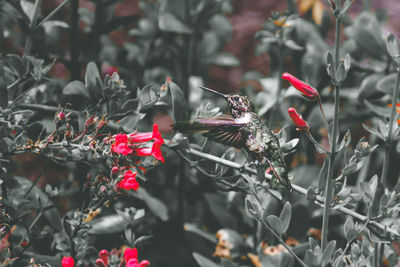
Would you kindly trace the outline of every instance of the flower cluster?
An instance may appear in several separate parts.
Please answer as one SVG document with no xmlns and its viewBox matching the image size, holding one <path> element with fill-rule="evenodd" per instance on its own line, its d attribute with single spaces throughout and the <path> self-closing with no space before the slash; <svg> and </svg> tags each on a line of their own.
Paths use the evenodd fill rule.
<svg viewBox="0 0 400 267">
<path fill-rule="evenodd" d="M 121 154 L 125 156 L 133 154 L 139 156 L 152 156 L 156 159 L 160 161 L 165 162 L 161 149 L 162 144 L 164 144 L 164 140 L 160 134 L 158 125 L 154 123 L 153 128 L 153 132 L 137 133 L 133 133 L 128 135 L 124 134 L 118 134 L 114 136 L 114 141 L 111 147 L 111 151 L 114 153 Z M 152 142 L 150 147 L 147 146 L 151 140 Z"/>
<path fill-rule="evenodd" d="M 143 260 L 139 262 L 138 257 L 138 252 L 136 248 L 128 248 L 130 247 L 126 248 L 121 259 L 118 259 L 118 253 L 115 249 L 111 251 L 111 253 L 104 249 L 100 251 L 98 258 L 96 261 L 96 266 L 101 267 L 105 267 L 109 266 L 110 258 L 114 258 L 111 260 L 116 261 L 114 260 L 120 261 L 120 265 L 118 266 L 131 267 L 145 267 L 151 264 L 148 260 Z"/>
</svg>

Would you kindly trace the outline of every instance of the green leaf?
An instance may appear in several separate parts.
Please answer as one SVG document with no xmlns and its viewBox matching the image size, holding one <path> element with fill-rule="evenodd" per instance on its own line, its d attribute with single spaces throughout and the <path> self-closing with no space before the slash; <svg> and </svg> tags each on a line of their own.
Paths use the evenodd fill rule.
<svg viewBox="0 0 400 267">
<path fill-rule="evenodd" d="M 228 67 L 235 67 L 239 66 L 240 62 L 238 58 L 236 58 L 233 54 L 226 52 L 222 52 L 212 57 L 212 64 Z"/>
<path fill-rule="evenodd" d="M 3 79 L 3 78 L 0 77 L 0 108 L 5 109 L 8 105 L 8 92 L 7 87 Z"/>
<path fill-rule="evenodd" d="M 55 204 L 51 200 L 46 193 L 45 193 L 35 184 L 27 197 L 28 200 L 43 207 Z M 57 231 L 61 231 L 61 217 L 56 207 L 44 211 L 44 216 L 52 227 Z M 19 185 L 17 188 L 18 191 L 23 192 L 27 192 L 32 185 L 31 181 L 23 177 L 17 176 L 12 177 L 16 180 Z"/>
<path fill-rule="evenodd" d="M 233 29 L 232 25 L 226 16 L 220 14 L 216 14 L 208 22 L 211 29 L 216 32 L 221 39 L 225 42 L 230 41 L 232 37 L 233 33 Z"/>
<path fill-rule="evenodd" d="M 136 111 L 132 114 L 128 115 L 121 119 L 119 123 L 121 126 L 126 128 L 132 131 L 136 128 L 137 123 L 141 120 L 147 115 Z"/>
<path fill-rule="evenodd" d="M 282 235 L 283 231 L 283 224 L 281 220 L 276 216 L 275 215 L 271 215 L 267 217 L 267 221 L 268 223 L 275 232 L 280 236 Z"/>
<path fill-rule="evenodd" d="M 344 15 L 351 6 L 352 5 L 352 1 L 350 0 L 346 0 L 342 7 L 341 6 L 339 17 L 340 18 Z"/>
<path fill-rule="evenodd" d="M 386 47 L 389 54 L 398 67 L 400 67 L 400 49 L 397 40 L 392 33 L 389 33 L 387 37 L 386 43 Z"/>
<path fill-rule="evenodd" d="M 42 24 L 46 33 L 51 33 L 54 29 L 54 28 L 58 27 L 67 29 L 69 26 L 66 22 L 62 21 L 54 20 L 49 20 L 51 21 L 47 21 Z"/>
<path fill-rule="evenodd" d="M 26 65 L 23 60 L 20 56 L 13 54 L 9 54 L 5 56 L 5 61 L 8 66 L 12 68 L 20 78 L 26 74 L 28 69 L 27 63 Z"/>
<path fill-rule="evenodd" d="M 31 2 L 26 0 L 21 0 L 20 3 L 22 9 L 29 19 L 30 22 L 32 22 L 34 14 L 35 6 L 36 5 Z M 35 0 L 37 1 L 39 0 Z"/>
<path fill-rule="evenodd" d="M 170 82 L 169 87 L 172 99 L 172 111 L 174 115 L 175 119 L 175 121 L 186 121 L 188 118 L 188 110 L 186 100 L 183 92 L 178 86 L 178 85 L 173 82 Z"/>
<path fill-rule="evenodd" d="M 376 129 L 368 126 L 365 124 L 363 124 L 363 128 L 368 131 L 368 132 L 377 136 L 381 139 L 384 140 L 384 136 Z"/>
<path fill-rule="evenodd" d="M 179 20 L 177 17 L 170 13 L 163 13 L 159 18 L 158 22 L 159 28 L 163 31 L 172 32 L 182 34 L 190 34 L 192 33 L 192 29 Z"/>
<path fill-rule="evenodd" d="M 94 62 L 89 62 L 86 69 L 85 78 L 85 85 L 87 88 L 90 95 L 90 99 L 93 99 L 96 103 L 99 98 L 100 98 L 102 94 L 102 90 L 103 86 L 101 81 L 100 74 L 96 65 Z"/>
<path fill-rule="evenodd" d="M 163 221 L 165 222 L 169 219 L 168 210 L 167 206 L 161 201 L 158 199 L 147 193 L 147 191 L 142 187 L 140 187 L 136 192 L 130 191 L 128 191 L 128 193 L 140 199 L 145 202 L 149 209 L 152 213 Z"/>
<path fill-rule="evenodd" d="M 323 255 L 320 262 L 321 264 L 321 266 L 325 266 L 325 264 L 329 262 L 331 259 L 335 250 L 336 244 L 336 240 L 331 240 L 327 245 L 323 253 Z"/>
<path fill-rule="evenodd" d="M 326 183 L 326 179 L 328 171 L 329 161 L 327 157 L 326 158 L 325 156 L 324 161 L 322 168 L 320 170 L 318 178 L 319 183 L 318 187 L 320 192 L 323 192 L 325 189 Z"/>
<path fill-rule="evenodd" d="M 191 223 L 185 223 L 184 225 L 184 229 L 185 231 L 194 233 L 215 244 L 216 244 L 218 240 L 217 239 L 215 235 L 216 234 L 212 234 L 200 228 L 196 225 Z"/>
<path fill-rule="evenodd" d="M 345 222 L 344 227 L 344 233 L 346 238 L 348 242 L 350 242 L 356 238 L 358 237 L 359 233 L 355 230 L 353 221 L 351 217 L 349 216 Z"/>
<path fill-rule="evenodd" d="M 356 19 L 354 23 L 349 27 L 345 28 L 344 33 L 350 38 L 354 39 L 359 47 L 363 49 L 371 56 L 377 59 L 384 59 L 385 55 L 385 45 L 384 41 L 381 36 L 381 31 L 379 23 L 375 15 L 369 12 L 362 12 Z"/>
<path fill-rule="evenodd" d="M 108 215 L 100 217 L 101 218 L 96 218 L 89 222 L 89 225 L 91 225 L 91 227 L 88 233 L 96 235 L 110 234 L 114 234 L 122 232 L 126 226 L 127 226 L 128 222 L 124 217 L 119 214 L 111 214 L 113 215 Z"/>
<path fill-rule="evenodd" d="M 389 266 L 396 266 L 394 265 L 398 264 L 398 260 L 397 255 L 391 244 L 384 244 L 384 254 L 389 264 Z"/>
<path fill-rule="evenodd" d="M 158 101 L 158 97 L 157 96 L 154 88 L 153 85 L 149 84 L 147 85 L 141 89 L 138 89 L 138 96 L 139 104 L 138 108 L 140 112 L 146 111 L 146 110 L 150 108 Z"/>
<path fill-rule="evenodd" d="M 373 104 L 367 100 L 364 100 L 364 104 L 374 113 L 379 116 L 384 116 L 382 117 L 390 118 L 391 114 L 391 108 L 388 108 L 380 106 Z"/>
<path fill-rule="evenodd" d="M 261 208 L 259 204 L 256 200 L 254 196 L 248 195 L 247 195 L 245 200 L 245 204 L 246 212 L 248 212 L 250 216 L 251 216 L 256 219 L 259 219 L 260 217 L 261 212 Z"/>
<path fill-rule="evenodd" d="M 76 80 L 76 81 L 69 82 L 63 89 L 63 94 L 66 95 L 73 95 L 82 96 L 88 99 L 90 99 L 90 94 L 84 84 L 80 81 Z"/>
<path fill-rule="evenodd" d="M 379 73 L 375 73 L 367 76 L 362 80 L 359 91 L 358 100 L 362 101 L 365 99 L 371 99 L 379 97 L 382 94 L 377 89 L 377 85 L 378 81 L 380 81 L 383 76 L 383 74 Z"/>
<path fill-rule="evenodd" d="M 200 265 L 202 267 L 219 267 L 221 266 L 217 264 L 211 260 L 207 258 L 196 252 L 193 252 L 192 254 L 198 265 Z"/>
<path fill-rule="evenodd" d="M 284 41 L 284 45 L 288 48 L 296 51 L 300 51 L 304 50 L 304 47 L 301 46 L 294 42 L 293 40 L 289 39 Z"/>
<path fill-rule="evenodd" d="M 396 82 L 397 74 L 395 73 L 393 73 L 386 76 L 379 80 L 379 81 L 377 84 L 377 88 L 380 92 L 393 96 L 393 94 Z"/>
<path fill-rule="evenodd" d="M 335 65 L 332 53 L 329 51 L 328 50 L 326 57 L 326 66 L 328 75 L 330 76 L 332 81 L 336 81 L 335 74 Z"/>
<path fill-rule="evenodd" d="M 279 218 L 282 223 L 282 229 L 283 233 L 285 233 L 289 227 L 291 219 L 292 212 L 292 208 L 290 202 L 286 202 L 280 214 Z"/>
</svg>

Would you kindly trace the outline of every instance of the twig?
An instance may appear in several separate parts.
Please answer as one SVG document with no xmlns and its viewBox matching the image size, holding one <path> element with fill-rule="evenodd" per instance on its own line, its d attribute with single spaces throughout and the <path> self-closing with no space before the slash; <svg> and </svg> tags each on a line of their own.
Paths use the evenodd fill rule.
<svg viewBox="0 0 400 267">
<path fill-rule="evenodd" d="M 384 161 L 382 169 L 381 177 L 381 181 L 385 188 L 387 188 L 387 176 L 389 164 L 390 157 L 390 153 L 392 142 L 392 138 L 393 126 L 395 118 L 397 107 L 398 90 L 400 79 L 400 70 L 398 67 L 397 71 L 397 75 L 395 87 L 394 86 L 393 92 L 392 105 L 391 114 L 389 122 L 389 127 L 386 139 L 385 150 L 385 154 Z"/>
<path fill-rule="evenodd" d="M 336 210 L 344 214 L 351 216 L 362 223 L 366 223 L 367 227 L 374 227 L 385 233 L 386 238 L 389 240 L 400 240 L 400 234 L 394 229 L 388 226 L 375 221 L 370 221 L 367 216 L 358 213 L 345 207 L 338 207 Z M 209 154 L 193 149 L 186 149 L 185 153 L 203 158 L 235 169 L 243 171 L 247 173 L 256 175 L 257 173 L 255 169 L 245 166 L 243 167 L 241 164 L 231 161 Z M 307 196 L 307 189 L 292 183 L 293 191 L 297 192 L 303 195 L 303 196 Z M 318 195 L 317 194 L 315 201 L 314 201 L 317 205 L 322 206 L 324 205 L 324 198 Z M 266 176 L 267 179 L 271 179 L 271 176 Z"/>
<path fill-rule="evenodd" d="M 69 2 L 69 0 L 65 0 L 59 5 L 43 19 L 35 28 L 35 30 L 39 29 L 43 24 L 44 23 L 49 20 L 62 8 Z"/>
<path fill-rule="evenodd" d="M 331 137 L 331 145 L 329 161 L 328 170 L 326 179 L 325 196 L 322 227 L 321 246 L 322 251 L 324 251 L 327 245 L 327 241 L 330 211 L 333 198 L 333 189 L 334 185 L 332 180 L 335 162 L 336 154 L 336 138 L 338 134 L 339 129 L 338 124 L 338 116 L 340 97 L 340 86 L 335 81 L 335 85 L 334 92 L 335 90 L 334 105 L 333 133 Z M 340 17 L 336 17 L 335 21 L 336 21 L 335 49 L 335 64 L 334 69 L 337 70 L 339 63 L 339 57 L 340 35 L 341 21 Z M 340 1 L 336 1 L 337 8 L 340 10 Z"/>
</svg>

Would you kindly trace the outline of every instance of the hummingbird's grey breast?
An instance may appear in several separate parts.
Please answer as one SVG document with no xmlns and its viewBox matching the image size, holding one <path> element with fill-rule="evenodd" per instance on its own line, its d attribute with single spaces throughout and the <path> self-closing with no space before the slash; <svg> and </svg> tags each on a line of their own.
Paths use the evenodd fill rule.
<svg viewBox="0 0 400 267">
<path fill-rule="evenodd" d="M 245 115 L 247 121 L 247 125 L 242 128 L 242 135 L 246 137 L 246 147 L 251 156 L 261 164 L 263 165 L 268 163 L 268 159 L 273 162 L 283 163 L 283 158 L 280 152 L 280 147 L 278 138 L 274 135 L 272 131 L 268 128 L 257 114 L 252 112 Z"/>
</svg>

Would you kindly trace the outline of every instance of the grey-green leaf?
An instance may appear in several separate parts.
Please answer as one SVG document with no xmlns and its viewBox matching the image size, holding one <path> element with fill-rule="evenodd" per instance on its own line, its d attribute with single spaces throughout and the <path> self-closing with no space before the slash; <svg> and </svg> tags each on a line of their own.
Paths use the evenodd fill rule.
<svg viewBox="0 0 400 267">
<path fill-rule="evenodd" d="M 285 233 L 289 227 L 291 219 L 292 209 L 290 202 L 286 202 L 280 214 L 279 219 L 281 220 L 282 224 L 282 229 L 283 233 Z"/>
<path fill-rule="evenodd" d="M 393 95 L 394 89 L 395 87 L 397 74 L 395 73 L 393 73 L 386 76 L 379 80 L 379 81 L 377 84 L 377 89 L 381 92 L 387 94 L 391 96 Z"/>
<path fill-rule="evenodd" d="M 387 37 L 386 44 L 387 50 L 389 54 L 397 65 L 398 66 L 400 66 L 400 49 L 397 40 L 392 33 L 389 33 Z"/>
<path fill-rule="evenodd" d="M 199 266 L 200 265 L 202 267 L 219 267 L 221 266 L 215 263 L 211 260 L 207 258 L 196 252 L 192 252 L 194 253 L 192 254 Z"/>
<path fill-rule="evenodd" d="M 88 99 L 90 99 L 90 95 L 87 88 L 85 86 L 81 81 L 75 80 L 76 81 L 72 81 L 66 85 L 63 89 L 63 94 L 66 95 L 73 95 L 82 96 Z"/>
<path fill-rule="evenodd" d="M 184 94 L 180 88 L 173 82 L 169 83 L 169 87 L 172 99 L 172 110 L 176 121 L 183 121 L 187 120 L 188 116 L 188 110 L 186 100 Z"/>
<path fill-rule="evenodd" d="M 174 15 L 170 13 L 163 13 L 159 18 L 158 24 L 160 29 L 163 31 L 178 33 L 183 34 L 190 34 L 192 33 L 192 29 L 186 25 L 181 21 Z"/>
<path fill-rule="evenodd" d="M 85 86 L 87 87 L 88 91 L 90 94 L 90 98 L 95 100 L 97 102 L 98 98 L 102 95 L 102 84 L 100 76 L 100 74 L 96 65 L 94 62 L 89 62 L 86 69 L 85 78 Z"/>
<path fill-rule="evenodd" d="M 267 217 L 267 219 L 268 223 L 275 232 L 280 236 L 282 235 L 283 231 L 283 226 L 282 222 L 278 217 L 274 215 L 271 215 Z"/>
</svg>

